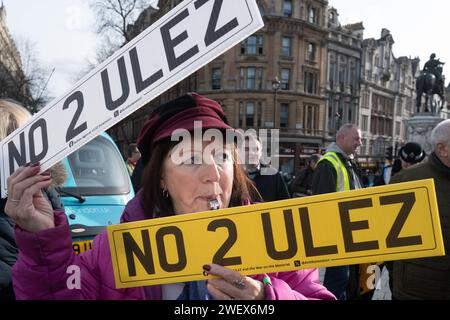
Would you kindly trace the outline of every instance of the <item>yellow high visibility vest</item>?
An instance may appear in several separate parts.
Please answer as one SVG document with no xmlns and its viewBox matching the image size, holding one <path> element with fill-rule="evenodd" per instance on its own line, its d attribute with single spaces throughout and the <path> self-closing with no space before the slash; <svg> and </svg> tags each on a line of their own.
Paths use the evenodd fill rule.
<svg viewBox="0 0 450 320">
<path fill-rule="evenodd" d="M 332 164 L 336 172 L 337 176 L 336 188 L 336 192 L 342 191 L 346 191 L 350 190 L 350 186 L 348 172 L 345 166 L 339 157 L 336 152 L 327 152 L 319 161 L 327 160 Z M 382 263 L 367 263 L 358 265 L 358 271 L 359 273 L 358 278 L 359 286 L 359 290 L 358 294 L 362 295 L 369 292 L 375 289 L 368 288 L 368 280 L 371 275 L 368 271 L 369 266 L 376 264 L 380 265 Z"/>
<path fill-rule="evenodd" d="M 336 152 L 328 152 L 323 155 L 319 161 L 320 162 L 326 160 L 330 162 L 333 166 L 336 172 L 337 176 L 336 188 L 336 192 L 342 191 L 346 191 L 350 190 L 350 185 L 348 171 Z"/>
</svg>

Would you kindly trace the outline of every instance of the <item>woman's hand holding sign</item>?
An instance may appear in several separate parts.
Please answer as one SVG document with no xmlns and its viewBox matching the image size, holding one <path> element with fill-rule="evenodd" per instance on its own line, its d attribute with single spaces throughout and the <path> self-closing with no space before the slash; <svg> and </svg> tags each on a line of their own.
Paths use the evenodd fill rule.
<svg viewBox="0 0 450 320">
<path fill-rule="evenodd" d="M 210 294 L 217 300 L 264 300 L 265 298 L 264 284 L 257 280 L 241 275 L 239 272 L 214 264 L 202 266 L 207 273 L 220 277 L 213 279 L 209 279 L 207 287 Z"/>
<path fill-rule="evenodd" d="M 32 232 L 36 232 L 51 228 L 55 226 L 52 206 L 42 193 L 41 189 L 48 187 L 51 183 L 51 177 L 50 172 L 45 172 L 39 175 L 40 167 L 39 163 L 32 165 L 27 165 L 16 170 L 8 179 L 8 196 L 5 208 L 6 214 L 12 218 L 18 226 L 27 231 Z"/>
</svg>

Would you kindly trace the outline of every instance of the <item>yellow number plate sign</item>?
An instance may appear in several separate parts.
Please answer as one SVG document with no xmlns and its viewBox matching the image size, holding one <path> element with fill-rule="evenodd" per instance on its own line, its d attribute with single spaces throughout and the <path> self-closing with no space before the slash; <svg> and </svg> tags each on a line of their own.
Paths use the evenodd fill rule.
<svg viewBox="0 0 450 320">
<path fill-rule="evenodd" d="M 202 265 L 213 262 L 230 268 L 247 275 L 312 268 L 445 255 L 433 179 L 379 187 L 259 204 L 116 225 L 107 228 L 117 288 L 122 288 L 207 279 L 203 272 Z"/>
</svg>

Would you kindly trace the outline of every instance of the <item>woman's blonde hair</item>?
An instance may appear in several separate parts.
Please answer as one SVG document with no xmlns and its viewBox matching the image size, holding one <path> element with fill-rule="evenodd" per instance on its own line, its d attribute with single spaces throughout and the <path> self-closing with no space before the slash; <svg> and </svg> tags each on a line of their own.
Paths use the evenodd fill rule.
<svg viewBox="0 0 450 320">
<path fill-rule="evenodd" d="M 7 137 L 10 134 L 18 128 L 24 125 L 32 116 L 30 112 L 26 108 L 19 104 L 10 100 L 0 99 L 0 141 Z"/>
<path fill-rule="evenodd" d="M 29 110 L 28 110 L 17 102 L 7 99 L 0 99 L 0 141 L 7 137 L 10 134 L 18 128 L 24 125 L 32 116 Z M 49 170 L 51 171 L 52 179 L 52 186 L 62 186 L 67 177 L 67 173 L 64 166 L 61 161 L 52 166 Z"/>
</svg>

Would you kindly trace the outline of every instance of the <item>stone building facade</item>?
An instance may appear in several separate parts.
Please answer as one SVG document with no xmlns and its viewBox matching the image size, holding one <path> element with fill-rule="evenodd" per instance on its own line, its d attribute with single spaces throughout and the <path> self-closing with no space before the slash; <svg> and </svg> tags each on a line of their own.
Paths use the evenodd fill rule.
<svg viewBox="0 0 450 320">
<path fill-rule="evenodd" d="M 370 167 L 384 161 L 388 148 L 392 146 L 392 150 L 395 155 L 398 150 L 406 141 L 406 120 L 410 118 L 415 111 L 415 80 L 420 73 L 419 58 L 412 59 L 407 57 L 396 58 L 393 53 L 394 40 L 389 30 L 382 29 L 380 39 L 369 38 L 364 40 L 362 44 L 363 53 L 362 57 L 360 103 L 359 125 L 362 131 L 363 139 L 363 146 L 361 147 L 359 161 Z"/>
<path fill-rule="evenodd" d="M 284 0 L 280 1 L 270 0 L 257 1 L 264 21 L 263 28 L 198 71 L 198 92 L 218 101 L 221 103 L 232 126 L 244 129 L 261 129 L 280 128 L 280 169 L 288 175 L 296 174 L 311 154 L 321 152 L 329 135 L 325 126 L 326 104 L 327 16 L 328 1 L 320 0 Z"/>
<path fill-rule="evenodd" d="M 0 98 L 11 98 L 23 103 L 25 105 L 29 105 L 30 97 L 26 79 L 22 69 L 22 64 L 19 52 L 8 30 L 6 23 L 6 9 L 1 2 L 0 9 Z"/>
<path fill-rule="evenodd" d="M 327 51 L 327 86 L 326 90 L 327 100 L 325 129 L 329 134 L 329 138 L 334 132 L 333 139 L 340 126 L 346 123 L 352 123 L 357 124 L 359 119 L 360 79 L 363 34 L 364 28 L 362 22 L 343 26 L 339 22 L 338 13 L 336 9 L 332 7 L 328 9 L 328 27 L 329 29 Z"/>
</svg>

